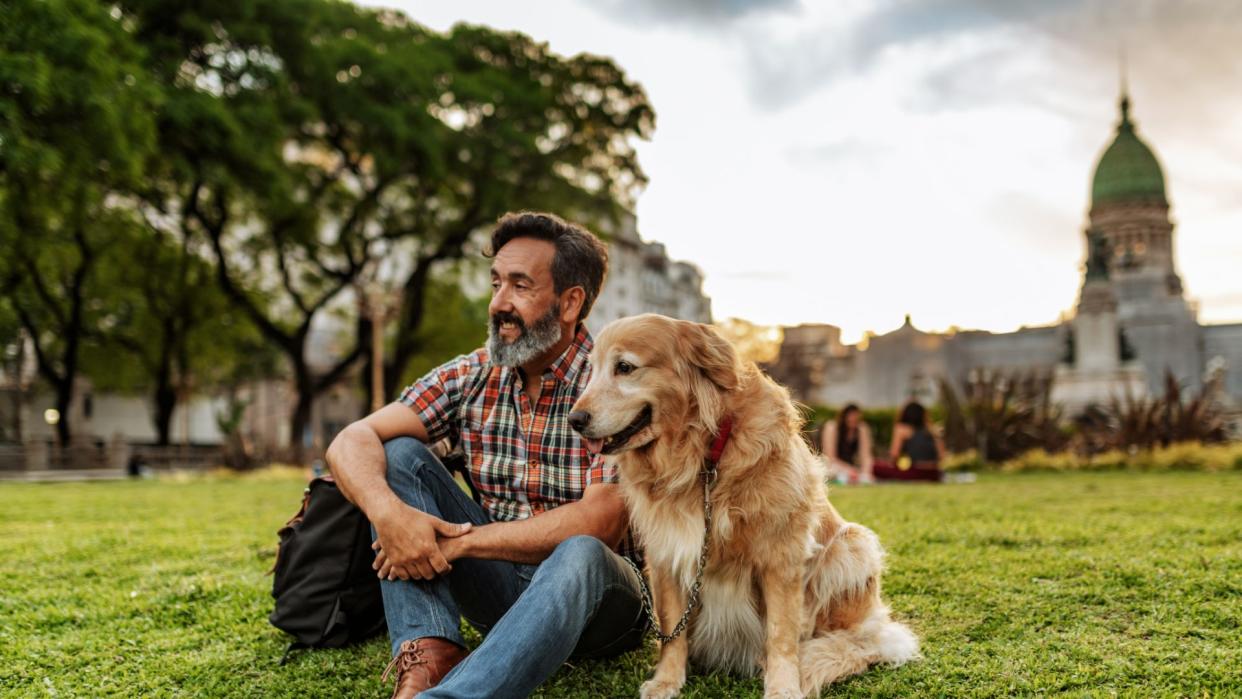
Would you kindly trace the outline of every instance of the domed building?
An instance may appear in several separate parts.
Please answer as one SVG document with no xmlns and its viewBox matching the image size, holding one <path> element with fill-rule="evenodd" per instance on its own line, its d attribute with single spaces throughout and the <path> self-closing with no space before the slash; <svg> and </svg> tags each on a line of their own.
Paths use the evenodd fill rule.
<svg viewBox="0 0 1242 699">
<path fill-rule="evenodd" d="M 1182 282 L 1175 265 L 1173 246 L 1174 231 L 1162 168 L 1152 149 L 1139 135 L 1131 115 L 1129 98 L 1123 92 L 1115 137 L 1100 157 L 1092 179 L 1091 200 L 1086 237 L 1098 236 L 1111 258 L 1103 261 L 1117 301 L 1118 320 L 1135 354 L 1147 369 L 1149 388 L 1160 391 L 1166 368 L 1188 387 L 1199 386 L 1204 368 L 1204 340 L 1193 310 L 1184 297 Z"/>
<path fill-rule="evenodd" d="M 944 334 L 918 330 L 908 316 L 902 328 L 855 345 L 842 345 L 837 328 L 816 323 L 787 329 L 781 355 L 766 369 L 805 403 L 831 405 L 858 402 L 873 407 L 898 405 L 911 397 L 933 402 L 937 376 L 960 381 L 975 371 L 1045 371 L 1055 375 L 1054 396 L 1071 411 L 1124 394 L 1163 393 L 1166 371 L 1191 390 L 1201 387 L 1206 374 L 1225 371 L 1225 394 L 1242 406 L 1242 323 L 1200 326 L 1194 305 L 1186 300 L 1175 262 L 1170 204 L 1163 168 L 1153 148 L 1139 135 L 1128 94 L 1123 90 L 1114 135 L 1097 160 L 1091 180 L 1089 209 L 1083 235 L 1087 256 L 1079 299 L 1073 315 L 1060 325 L 1024 328 L 1012 333 L 967 331 Z"/>
<path fill-rule="evenodd" d="M 1130 116 L 1130 103 L 1128 95 L 1123 93 L 1120 102 L 1120 119 L 1114 139 L 1102 154 L 1096 167 L 1092 182 L 1092 206 L 1143 201 L 1167 208 L 1163 171 L 1152 149 L 1137 134 L 1135 125 Z"/>
</svg>

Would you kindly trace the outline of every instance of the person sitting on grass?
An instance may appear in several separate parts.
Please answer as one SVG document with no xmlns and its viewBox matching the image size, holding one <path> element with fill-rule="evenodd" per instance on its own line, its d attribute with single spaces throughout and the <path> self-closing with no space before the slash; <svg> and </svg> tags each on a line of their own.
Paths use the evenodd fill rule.
<svg viewBox="0 0 1242 699">
<path fill-rule="evenodd" d="M 569 657 L 603 657 L 638 648 L 646 628 L 638 577 L 617 551 L 628 552 L 627 516 L 614 469 L 589 453 L 566 418 L 589 379 L 592 338 L 584 323 L 607 272 L 607 248 L 590 232 L 550 214 L 522 213 L 503 216 L 491 235 L 492 293 L 487 347 L 446 362 L 404 390 L 399 400 L 348 426 L 330 445 L 326 459 L 344 494 L 367 514 L 375 530 L 378 569 L 393 658 L 383 676 L 396 672 L 395 697 L 527 697 Z M 447 437 L 461 446 L 481 504 L 468 497 L 426 445 Z M 460 629 L 462 616 L 486 637 L 468 656 Z"/>
<path fill-rule="evenodd" d="M 914 467 L 930 470 L 939 470 L 939 464 L 944 457 L 945 450 L 941 439 L 931 431 L 928 421 L 926 409 L 916 401 L 911 401 L 904 406 L 894 427 L 889 453 L 890 457 L 899 469 L 904 470 Z"/>
<path fill-rule="evenodd" d="M 872 439 L 869 427 L 862 418 L 862 412 L 857 405 L 852 403 L 845 406 L 838 415 L 835 421 L 825 421 L 821 434 L 821 450 L 828 463 L 830 478 L 840 483 L 874 483 L 873 468 Z"/>
</svg>

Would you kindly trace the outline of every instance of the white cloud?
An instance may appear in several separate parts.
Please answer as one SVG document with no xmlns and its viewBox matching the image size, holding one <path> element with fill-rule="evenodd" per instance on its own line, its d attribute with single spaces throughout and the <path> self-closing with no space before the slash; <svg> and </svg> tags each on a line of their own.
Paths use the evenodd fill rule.
<svg viewBox="0 0 1242 699">
<path fill-rule="evenodd" d="M 766 12 L 795 10 L 798 6 L 797 0 L 585 0 L 587 5 L 597 7 L 619 21 L 643 26 L 658 22 L 668 22 L 681 25 L 690 29 L 715 27 Z"/>
<path fill-rule="evenodd" d="M 1177 226 L 1176 252 L 1188 292 L 1202 300 L 1202 318 L 1212 321 L 1242 318 L 1242 206 L 1242 133 L 1234 127 L 1242 110 L 1242 20 L 1242 4 L 1231 2 L 989 2 L 973 0 L 803 3 L 681 3 L 656 17 L 653 2 L 623 20 L 608 0 L 515 3 L 493 1 L 403 6 L 415 20 L 443 30 L 459 19 L 525 32 L 567 55 L 583 51 L 611 56 L 646 89 L 658 114 L 655 138 L 638 151 L 652 183 L 638 203 L 640 231 L 703 268 L 716 314 L 767 323 L 832 322 L 849 336 L 896 327 L 908 311 L 921 327 L 963 326 L 1000 330 L 1053 321 L 1074 303 L 1083 253 L 1081 237 L 1092 169 L 1116 122 L 1117 49 L 1127 41 L 1130 82 L 1138 126 L 1164 163 Z"/>
</svg>

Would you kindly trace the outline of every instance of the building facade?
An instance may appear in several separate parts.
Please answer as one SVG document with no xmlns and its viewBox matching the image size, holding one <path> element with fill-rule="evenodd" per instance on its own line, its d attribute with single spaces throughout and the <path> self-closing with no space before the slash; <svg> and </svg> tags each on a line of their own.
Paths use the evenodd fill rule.
<svg viewBox="0 0 1242 699">
<path fill-rule="evenodd" d="M 1089 255 L 1075 313 L 1058 325 L 1024 328 L 1008 334 L 977 331 L 930 333 L 916 329 L 908 316 L 900 329 L 851 346 L 840 343 L 840 330 L 830 325 L 804 325 L 786 329 L 780 355 L 767 369 L 804 403 L 832 405 L 856 402 L 869 406 L 894 406 L 912 398 L 934 401 L 938 377 L 960 382 L 976 370 L 1041 371 L 1054 376 L 1054 396 L 1071 409 L 1108 401 L 1115 396 L 1162 392 L 1166 371 L 1191 390 L 1201 386 L 1206 375 L 1224 373 L 1225 399 L 1242 405 L 1242 323 L 1209 325 L 1199 324 L 1195 305 L 1186 300 L 1173 253 L 1174 230 L 1163 171 L 1153 150 L 1138 134 L 1127 95 L 1122 95 L 1116 132 L 1098 160 L 1092 179 L 1091 198 L 1083 239 Z"/>
<path fill-rule="evenodd" d="M 642 239 L 637 232 L 636 219 L 628 214 L 617 227 L 608 231 L 609 272 L 588 321 L 589 326 L 596 332 L 612 320 L 644 313 L 657 313 L 680 319 L 708 323 L 712 321 L 710 300 L 702 291 L 703 273 L 691 263 L 670 260 L 663 244 Z"/>
</svg>

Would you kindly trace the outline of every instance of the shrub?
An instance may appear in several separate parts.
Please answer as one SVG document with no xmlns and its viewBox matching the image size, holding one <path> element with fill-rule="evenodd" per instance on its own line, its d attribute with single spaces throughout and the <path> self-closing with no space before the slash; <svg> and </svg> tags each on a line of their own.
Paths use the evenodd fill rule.
<svg viewBox="0 0 1242 699">
<path fill-rule="evenodd" d="M 1207 471 L 1242 470 L 1242 443 L 1208 444 L 1193 442 L 1179 442 L 1168 446 L 1145 450 L 1134 449 L 1128 450 L 1113 449 L 1091 455 L 1080 455 L 1069 452 L 1050 453 L 1041 449 L 1034 449 L 1000 464 L 1000 470 L 1007 472 L 1054 472 L 1122 470 L 1153 471 Z"/>
<path fill-rule="evenodd" d="M 1044 373 L 973 371 L 959 388 L 943 377 L 938 383 L 944 412 L 944 436 L 947 450 L 955 453 L 975 450 L 980 461 L 1004 461 L 1035 448 L 1057 451 L 1065 447 L 1070 437 L 1061 424 L 1062 410 L 1051 400 L 1052 376 Z"/>
<path fill-rule="evenodd" d="M 988 464 L 979 458 L 977 451 L 972 449 L 962 452 L 956 452 L 947 454 L 945 458 L 941 463 L 942 470 L 947 471 L 979 470 L 987 468 Z"/>
<path fill-rule="evenodd" d="M 1147 449 L 1157 446 L 1163 447 L 1182 442 L 1219 442 L 1225 440 L 1226 422 L 1218 397 L 1222 389 L 1221 376 L 1214 377 L 1205 383 L 1196 394 L 1189 395 L 1173 375 L 1166 371 L 1164 392 L 1162 396 L 1138 397 L 1128 394 L 1121 398 L 1114 397 L 1105 409 L 1090 408 L 1077 418 L 1079 450 L 1089 454 L 1102 448 Z"/>
</svg>

